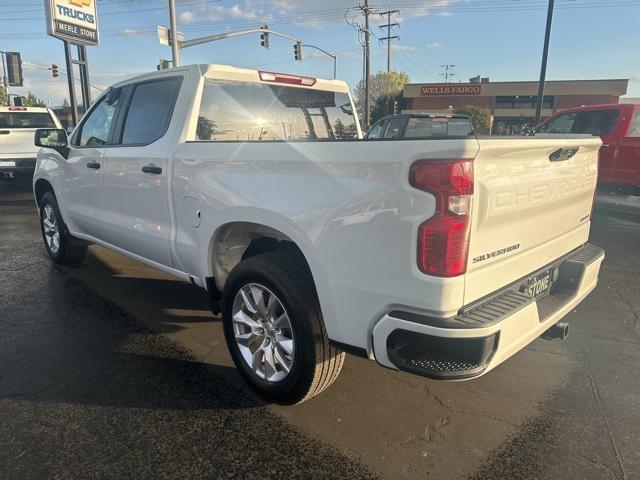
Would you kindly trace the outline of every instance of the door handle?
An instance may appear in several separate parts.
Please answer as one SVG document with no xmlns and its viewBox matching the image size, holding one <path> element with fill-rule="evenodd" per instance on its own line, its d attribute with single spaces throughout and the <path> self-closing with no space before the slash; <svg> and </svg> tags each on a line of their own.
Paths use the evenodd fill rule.
<svg viewBox="0 0 640 480">
<path fill-rule="evenodd" d="M 603 143 L 602 146 L 603 148 L 607 148 L 611 147 L 611 145 L 607 143 Z"/>
<path fill-rule="evenodd" d="M 88 162 L 86 165 L 86 167 L 92 169 L 96 169 L 96 170 L 101 168 L 101 167 L 100 163 L 96 162 Z"/>
<path fill-rule="evenodd" d="M 162 168 L 155 165 L 155 164 L 151 163 L 146 165 L 145 165 L 141 168 L 142 172 L 146 173 L 155 174 L 161 174 L 162 172 Z"/>
<path fill-rule="evenodd" d="M 575 156 L 579 149 L 578 146 L 574 148 L 561 148 L 556 150 L 549 155 L 549 160 L 553 162 L 560 161 L 564 161 L 568 160 L 574 156 Z"/>
</svg>

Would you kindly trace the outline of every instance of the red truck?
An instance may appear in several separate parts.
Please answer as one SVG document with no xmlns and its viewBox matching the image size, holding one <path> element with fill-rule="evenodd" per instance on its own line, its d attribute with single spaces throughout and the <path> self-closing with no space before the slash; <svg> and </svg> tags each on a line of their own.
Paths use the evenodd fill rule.
<svg viewBox="0 0 640 480">
<path fill-rule="evenodd" d="M 538 127 L 537 133 L 561 134 L 589 134 L 601 137 L 603 143 L 599 155 L 599 164 L 598 183 L 601 188 L 608 189 L 631 190 L 635 193 L 640 192 L 640 104 L 605 104 L 579 107 L 564 110 L 555 114 Z"/>
</svg>

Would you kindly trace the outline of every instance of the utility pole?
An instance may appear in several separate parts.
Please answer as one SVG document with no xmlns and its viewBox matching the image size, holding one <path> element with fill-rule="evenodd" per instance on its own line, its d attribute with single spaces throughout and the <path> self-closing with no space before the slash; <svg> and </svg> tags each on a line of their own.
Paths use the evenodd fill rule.
<svg viewBox="0 0 640 480">
<path fill-rule="evenodd" d="M 444 73 L 441 73 L 440 76 L 444 77 L 445 83 L 449 83 L 450 78 L 451 78 L 456 75 L 456 74 L 451 71 L 457 65 L 453 64 L 446 64 L 442 65 L 439 65 L 444 69 Z"/>
<path fill-rule="evenodd" d="M 370 122 L 370 40 L 369 17 L 370 12 L 368 2 L 368 0 L 364 0 L 364 7 L 361 7 L 365 17 L 365 28 L 364 32 L 365 36 L 365 87 L 364 100 L 365 106 L 364 117 L 365 129 L 368 130 Z"/>
<path fill-rule="evenodd" d="M 539 124 L 541 120 L 542 109 L 544 100 L 544 94 L 549 45 L 554 7 L 554 0 L 549 0 L 548 5 L 547 19 L 546 26 L 544 43 L 542 61 L 537 101 L 536 105 L 535 124 Z"/>
<path fill-rule="evenodd" d="M 10 101 L 8 85 L 8 79 L 5 61 L 5 52 L 0 52 L 0 55 L 2 59 L 3 79 L 4 87 L 4 91 L 6 99 L 6 103 L 8 107 L 10 105 Z"/>
<path fill-rule="evenodd" d="M 395 26 L 395 27 L 399 27 L 399 23 L 391 23 L 391 16 L 395 13 L 400 13 L 399 10 L 391 10 L 384 12 L 382 12 L 378 15 L 383 16 L 387 15 L 387 23 L 378 27 L 382 29 L 387 29 L 387 36 L 380 38 L 380 41 L 387 41 L 387 73 L 389 73 L 391 69 L 391 40 L 401 38 L 397 35 L 391 35 L 391 28 Z"/>
<path fill-rule="evenodd" d="M 176 9 L 175 0 L 169 0 L 170 27 L 171 35 L 170 35 L 172 50 L 172 62 L 174 68 L 179 66 L 179 50 L 177 30 L 176 13 Z"/>
</svg>

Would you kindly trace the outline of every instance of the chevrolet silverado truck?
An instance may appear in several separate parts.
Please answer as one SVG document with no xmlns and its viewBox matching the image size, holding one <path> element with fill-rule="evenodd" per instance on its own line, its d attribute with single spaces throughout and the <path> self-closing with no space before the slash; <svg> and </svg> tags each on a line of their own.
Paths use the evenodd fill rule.
<svg viewBox="0 0 640 480">
<path fill-rule="evenodd" d="M 350 92 L 345 82 L 215 65 L 193 65 L 146 74 L 114 85 L 99 98 L 68 138 L 64 130 L 38 129 L 34 142 L 40 146 L 33 186 L 45 246 L 54 263 L 80 263 L 90 242 L 106 247 L 208 290 L 214 313 L 222 313 L 224 332 L 233 361 L 247 381 L 265 397 L 283 403 L 299 402 L 318 394 L 338 377 L 347 351 L 371 359 L 383 366 L 439 380 L 471 379 L 485 374 L 542 335 L 565 336 L 567 327 L 559 321 L 595 288 L 604 252 L 588 242 L 601 139 L 590 137 L 562 136 L 507 138 L 448 137 L 444 139 L 363 140 Z"/>
<path fill-rule="evenodd" d="M 39 128 L 61 128 L 61 124 L 51 109 L 42 107 L 6 106 L 0 106 L 0 178 L 9 178 L 24 177 L 28 179 L 34 173 L 38 149 L 34 144 L 33 140 L 35 130 Z"/>
</svg>

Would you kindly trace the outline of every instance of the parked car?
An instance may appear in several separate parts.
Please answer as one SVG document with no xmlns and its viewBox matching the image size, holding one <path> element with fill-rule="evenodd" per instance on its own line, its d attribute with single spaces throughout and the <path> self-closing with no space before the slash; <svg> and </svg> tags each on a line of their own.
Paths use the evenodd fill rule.
<svg viewBox="0 0 640 480">
<path fill-rule="evenodd" d="M 501 139 L 464 136 L 438 140 L 363 141 L 349 90 L 345 82 L 212 65 L 195 65 L 149 73 L 114 85 L 98 99 L 68 139 L 64 130 L 38 129 L 35 142 L 41 147 L 33 183 L 45 247 L 52 260 L 61 264 L 79 263 L 85 255 L 88 241 L 106 247 L 207 289 L 215 314 L 221 311 L 225 337 L 234 362 L 251 385 L 268 398 L 286 403 L 302 401 L 321 392 L 338 377 L 346 351 L 377 361 L 381 365 L 440 380 L 471 379 L 487 373 L 541 335 L 566 336 L 566 326 L 557 323 L 595 288 L 604 251 L 588 242 L 600 139 L 567 136 Z"/>
<path fill-rule="evenodd" d="M 599 136 L 603 142 L 599 156 L 599 167 L 598 182 L 603 188 L 620 187 L 624 190 L 640 191 L 640 104 L 606 104 L 600 105 L 585 106 L 564 110 L 547 119 L 537 130 L 538 133 L 571 134 L 588 134 Z"/>
<path fill-rule="evenodd" d="M 474 136 L 474 130 L 471 121 L 467 115 L 449 114 L 412 113 L 386 116 L 373 125 L 364 138 L 370 140 L 409 138 L 415 139 L 452 138 Z"/>
<path fill-rule="evenodd" d="M 13 178 L 20 175 L 27 177 L 33 174 L 35 167 L 38 148 L 34 144 L 34 134 L 37 128 L 61 128 L 61 124 L 51 109 L 36 107 L 10 106 L 0 106 L 0 177 Z"/>
</svg>

